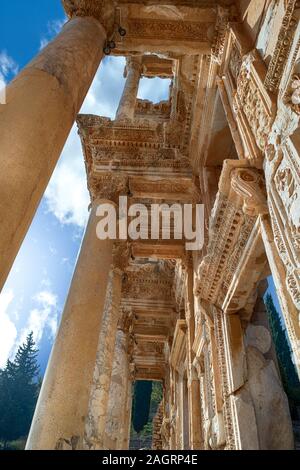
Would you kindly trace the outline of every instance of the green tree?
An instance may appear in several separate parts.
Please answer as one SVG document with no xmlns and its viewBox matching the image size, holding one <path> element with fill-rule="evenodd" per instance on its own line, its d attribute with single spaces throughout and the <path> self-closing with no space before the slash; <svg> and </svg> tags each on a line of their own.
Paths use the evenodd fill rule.
<svg viewBox="0 0 300 470">
<path fill-rule="evenodd" d="M 151 399 L 152 391 L 152 381 L 138 381 L 135 383 L 134 392 L 133 419 L 133 426 L 135 431 L 139 434 L 143 429 L 148 422 L 149 416 Z"/>
<path fill-rule="evenodd" d="M 7 442 L 24 437 L 28 434 L 34 411 L 39 391 L 39 367 L 37 363 L 37 356 L 38 352 L 33 339 L 33 333 L 29 333 L 25 343 L 19 347 L 17 353 L 13 362 L 8 361 L 4 370 L 0 370 L 0 438 L 4 443 L 4 448 Z"/>
<path fill-rule="evenodd" d="M 276 309 L 271 295 L 267 294 L 265 302 L 272 336 L 275 347 L 280 373 L 284 388 L 289 398 L 300 404 L 300 384 L 294 363 L 293 364 L 291 351 L 284 328 L 283 327 L 279 312 Z"/>
</svg>

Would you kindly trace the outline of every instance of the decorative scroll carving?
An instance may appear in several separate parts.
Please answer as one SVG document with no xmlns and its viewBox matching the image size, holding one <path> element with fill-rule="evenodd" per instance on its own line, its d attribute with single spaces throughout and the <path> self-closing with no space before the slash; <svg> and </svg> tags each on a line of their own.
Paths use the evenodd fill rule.
<svg viewBox="0 0 300 470">
<path fill-rule="evenodd" d="M 234 82 L 235 86 L 237 85 L 237 80 L 241 69 L 242 63 L 242 57 L 240 52 L 235 42 L 234 42 L 232 46 L 229 61 L 229 70 Z"/>
<path fill-rule="evenodd" d="M 255 215 L 268 213 L 268 208 L 266 198 L 266 194 L 264 186 L 264 182 L 261 175 L 258 171 L 250 169 L 236 169 L 232 171 L 232 176 L 231 183 L 232 187 L 244 200 L 244 204 L 243 209 L 245 213 L 251 216 Z"/>
<path fill-rule="evenodd" d="M 291 80 L 290 89 L 289 93 L 287 93 L 286 97 L 289 96 L 289 103 L 294 111 L 299 115 L 300 115 L 300 76 L 298 75 L 293 75 Z"/>
<path fill-rule="evenodd" d="M 212 57 L 216 62 L 220 64 L 222 60 L 222 57 L 224 50 L 226 34 L 229 23 L 230 17 L 230 13 L 229 9 L 223 8 L 225 7 L 218 6 L 218 14 L 215 29 L 215 36 L 214 41 L 212 47 Z"/>
<path fill-rule="evenodd" d="M 244 58 L 240 72 L 237 81 L 237 92 L 235 98 L 234 104 L 236 112 L 240 111 L 246 116 L 248 124 L 252 130 L 256 143 L 261 150 L 265 148 L 274 118 L 275 118 L 271 100 L 265 95 L 265 91 L 260 88 L 258 78 L 254 78 L 253 62 L 258 59 L 257 54 L 251 53 Z"/>
<path fill-rule="evenodd" d="M 209 32 L 214 27 L 214 23 L 208 22 L 176 21 L 170 20 L 157 19 L 130 18 L 128 22 L 128 38 L 149 39 L 158 38 L 161 40 L 180 40 L 190 42 L 190 41 L 209 42 Z"/>
<path fill-rule="evenodd" d="M 284 18 L 283 19 L 277 42 L 276 47 L 269 65 L 264 84 L 269 91 L 274 92 L 278 90 L 284 69 L 290 52 L 295 31 L 297 27 L 299 19 L 299 9 L 300 5 L 298 0 L 288 0 Z"/>
</svg>

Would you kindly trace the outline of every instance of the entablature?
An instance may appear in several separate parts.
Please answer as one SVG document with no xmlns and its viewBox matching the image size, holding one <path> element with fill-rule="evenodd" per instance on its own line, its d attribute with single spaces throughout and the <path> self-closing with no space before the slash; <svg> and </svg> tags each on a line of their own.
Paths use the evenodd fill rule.
<svg viewBox="0 0 300 470">
<path fill-rule="evenodd" d="M 207 254 L 200 263 L 197 273 L 197 278 L 195 291 L 199 297 L 230 313 L 246 307 L 251 292 L 263 273 L 265 273 L 267 263 L 260 232 L 259 216 L 268 213 L 264 179 L 261 171 L 251 167 L 248 160 L 227 160 L 224 165 L 219 184 L 219 190 L 212 213 L 210 222 Z M 247 268 L 250 268 L 251 277 Z"/>
</svg>

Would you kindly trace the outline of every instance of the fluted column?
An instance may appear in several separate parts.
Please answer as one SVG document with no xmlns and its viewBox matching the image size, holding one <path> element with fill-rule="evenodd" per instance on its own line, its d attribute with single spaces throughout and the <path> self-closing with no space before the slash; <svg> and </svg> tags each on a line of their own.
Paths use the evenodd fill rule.
<svg viewBox="0 0 300 470">
<path fill-rule="evenodd" d="M 141 75 L 141 57 L 128 57 L 125 70 L 125 74 L 127 74 L 127 78 L 125 84 L 122 96 L 119 105 L 116 116 L 116 120 L 133 120 L 134 116 L 137 97 Z"/>
<path fill-rule="evenodd" d="M 113 240 L 99 240 L 96 235 L 96 225 L 99 220 L 96 215 L 98 203 L 97 199 L 93 204 L 89 221 L 84 238 L 58 332 L 52 352 L 36 409 L 27 444 L 27 449 L 36 450 L 54 450 L 63 439 L 72 442 L 81 448 L 84 432 L 84 423 L 87 412 L 98 344 L 99 334 L 109 275 L 112 262 Z"/>
<path fill-rule="evenodd" d="M 90 397 L 88 413 L 85 424 L 84 448 L 91 450 L 99 450 L 104 449 L 105 439 L 105 431 L 108 408 L 109 397 L 115 346 L 118 322 L 120 317 L 120 305 L 121 299 L 123 270 L 128 260 L 129 254 L 129 249 L 127 243 L 115 243 L 114 250 L 114 259 L 107 290 L 103 317 L 99 336 L 98 347 L 93 380 Z"/>
<path fill-rule="evenodd" d="M 201 430 L 201 418 L 200 395 L 199 381 L 193 365 L 195 355 L 193 349 L 193 345 L 195 337 L 195 322 L 194 305 L 193 282 L 193 261 L 190 256 L 188 263 L 187 270 L 186 301 L 187 299 L 186 312 L 186 316 L 188 331 L 187 341 L 188 357 L 188 368 L 187 372 L 188 376 L 189 411 L 190 433 L 190 445 L 192 450 L 198 450 L 203 448 L 203 440 Z"/>
<path fill-rule="evenodd" d="M 95 6 L 84 0 L 64 0 L 64 4 L 71 19 L 66 23 L 61 32 L 11 83 L 7 88 L 7 104 L 0 106 L 0 281 L 0 291 L 3 286 L 51 176 L 78 112 L 88 91 L 101 60 L 107 32 L 112 28 L 114 19 L 114 2 L 110 0 L 95 2 Z"/>
<path fill-rule="evenodd" d="M 114 357 L 110 387 L 108 408 L 106 420 L 106 433 L 107 443 L 106 448 L 120 450 L 123 448 L 123 442 L 124 422 L 126 421 L 128 381 L 129 379 L 128 338 L 132 320 L 132 311 L 124 308 L 119 321 L 115 345 Z"/>
</svg>

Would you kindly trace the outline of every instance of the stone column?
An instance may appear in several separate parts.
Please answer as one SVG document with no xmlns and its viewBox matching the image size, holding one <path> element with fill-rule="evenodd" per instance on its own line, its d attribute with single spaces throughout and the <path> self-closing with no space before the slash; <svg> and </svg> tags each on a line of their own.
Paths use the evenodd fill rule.
<svg viewBox="0 0 300 470">
<path fill-rule="evenodd" d="M 78 112 L 88 91 L 101 60 L 107 32 L 112 26 L 114 19 L 114 9 L 111 1 L 97 2 L 97 6 L 83 7 L 83 0 L 65 0 L 64 4 L 71 18 L 63 28 L 61 33 L 15 78 L 7 88 L 7 104 L 0 106 L 0 225 L 0 291 L 3 286 L 51 176 Z"/>
<path fill-rule="evenodd" d="M 87 414 L 92 381 L 105 296 L 112 260 L 113 240 L 99 240 L 96 235 L 96 227 L 98 220 L 96 216 L 98 201 L 94 201 L 79 256 L 57 336 L 52 352 L 36 409 L 27 444 L 27 450 L 53 450 L 64 440 L 71 442 L 80 447 L 84 433 L 84 421 Z"/>
<path fill-rule="evenodd" d="M 128 337 L 132 315 L 131 310 L 124 309 L 122 313 L 119 321 L 114 354 L 114 358 L 110 388 L 108 408 L 106 420 L 106 434 L 107 444 L 105 447 L 110 449 L 121 450 L 123 447 L 123 435 L 125 422 L 127 417 L 126 414 L 128 404 L 127 395 L 129 376 L 128 343 Z"/>
<path fill-rule="evenodd" d="M 89 404 L 88 413 L 85 424 L 84 448 L 91 450 L 99 450 L 104 449 L 106 420 L 107 418 L 109 395 L 112 374 L 112 370 L 118 322 L 120 317 L 120 304 L 121 300 L 123 271 L 128 260 L 129 254 L 128 244 L 124 243 L 116 243 L 114 247 L 114 259 L 107 290 L 103 318 L 99 337 L 97 354 Z"/>
<path fill-rule="evenodd" d="M 201 431 L 201 415 L 200 394 L 199 381 L 193 365 L 195 354 L 193 350 L 193 345 L 195 337 L 195 324 L 194 305 L 193 282 L 193 263 L 191 257 L 188 264 L 187 272 L 186 299 L 187 297 L 186 313 L 186 317 L 188 329 L 187 342 L 188 366 L 188 383 L 189 405 L 190 439 L 191 450 L 203 449 L 203 439 Z"/>
<path fill-rule="evenodd" d="M 123 92 L 116 115 L 116 120 L 133 120 L 135 111 L 135 108 L 138 91 L 141 75 L 141 57 L 131 57 L 127 59 L 125 71 L 125 76 L 127 75 L 125 86 Z"/>
<path fill-rule="evenodd" d="M 131 426 L 132 416 L 133 394 L 133 389 L 134 375 L 133 368 L 130 372 L 127 382 L 126 397 L 127 395 L 127 403 L 125 411 L 125 419 L 123 419 L 124 426 L 120 438 L 122 441 L 120 445 L 121 450 L 128 450 L 130 444 Z"/>
</svg>

